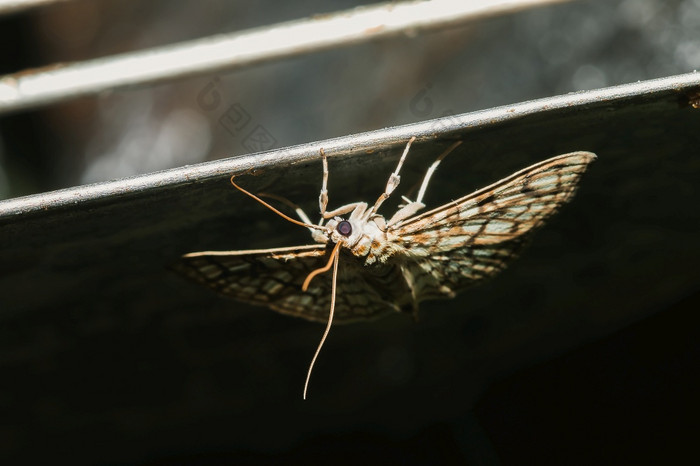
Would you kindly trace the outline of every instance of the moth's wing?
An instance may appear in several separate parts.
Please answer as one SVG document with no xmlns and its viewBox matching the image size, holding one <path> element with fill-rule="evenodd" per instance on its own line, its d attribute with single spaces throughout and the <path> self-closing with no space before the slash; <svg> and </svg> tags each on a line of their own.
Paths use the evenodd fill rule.
<svg viewBox="0 0 700 466">
<path fill-rule="evenodd" d="M 511 240 L 495 245 L 475 245 L 468 247 L 451 249 L 442 254 L 437 254 L 426 257 L 421 257 L 407 261 L 402 265 L 416 302 L 430 299 L 454 297 L 456 293 L 476 284 L 481 280 L 495 276 L 507 266 L 516 257 L 527 242 L 530 235 L 526 234 Z"/>
<path fill-rule="evenodd" d="M 496 244 L 513 239 L 539 226 L 573 196 L 581 176 L 596 156 L 588 152 L 576 152 L 555 157 L 535 164 L 474 193 L 440 207 L 398 223 L 392 228 L 404 247 L 415 245 L 436 253 L 451 249 L 477 244 Z"/>
<path fill-rule="evenodd" d="M 412 259 L 404 267 L 413 278 L 415 295 L 418 300 L 441 296 L 451 296 L 457 291 L 471 285 L 474 281 L 494 275 L 504 268 L 511 259 L 515 257 L 529 236 L 575 194 L 581 176 L 596 156 L 588 152 L 573 152 L 542 161 L 462 198 L 418 216 L 400 222 L 392 229 L 399 243 Z"/>
<path fill-rule="evenodd" d="M 325 245 L 318 244 L 298 247 L 244 251 L 204 251 L 185 255 L 172 268 L 178 272 L 222 294 L 240 301 L 269 307 L 279 312 L 322 322 L 327 321 L 331 300 L 331 271 L 314 277 L 306 293 L 302 291 L 302 284 L 309 273 L 326 265 L 329 258 Z M 361 264 L 357 264 L 357 258 L 344 255 L 339 264 L 334 322 L 338 323 L 373 318 L 395 310 L 397 306 L 378 294 L 364 278 Z"/>
</svg>

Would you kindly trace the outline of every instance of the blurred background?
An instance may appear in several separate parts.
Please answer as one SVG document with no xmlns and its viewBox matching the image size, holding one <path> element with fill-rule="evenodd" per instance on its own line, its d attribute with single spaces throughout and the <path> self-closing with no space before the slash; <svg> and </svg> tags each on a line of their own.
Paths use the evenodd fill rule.
<svg viewBox="0 0 700 466">
<path fill-rule="evenodd" d="M 579 340 L 576 348 L 553 347 L 547 357 L 527 358 L 537 344 L 512 333 L 504 347 L 520 352 L 515 362 L 471 356 L 469 352 L 494 341 L 489 313 L 512 305 L 504 319 L 525 319 L 543 304 L 561 304 L 539 283 L 558 272 L 534 260 L 549 240 L 574 256 L 585 255 L 590 244 L 576 236 L 596 235 L 564 211 L 561 222 L 510 276 L 486 285 L 473 300 L 473 316 L 456 324 L 448 313 L 415 324 L 397 320 L 334 331 L 312 387 L 312 402 L 298 401 L 305 367 L 321 328 L 268 312 L 231 313 L 231 304 L 206 295 L 198 315 L 172 314 L 153 301 L 151 313 L 108 314 L 96 302 L 94 318 L 64 302 L 29 316 L 20 324 L 4 325 L 9 347 L 29 334 L 33 344 L 5 351 L 0 387 L 0 450 L 12 464 L 35 461 L 42 454 L 96 464 L 181 464 L 330 462 L 335 463 L 577 464 L 674 461 L 690 452 L 698 433 L 696 414 L 698 346 L 696 342 L 698 291 L 680 293 L 622 327 Z M 700 0 L 579 0 L 486 19 L 456 27 L 357 44 L 223 73 L 110 92 L 35 109 L 0 115 L 0 200 L 97 182 L 577 91 L 690 72 L 700 64 Z M 348 9 L 369 2 L 331 1 L 146 1 L 75 0 L 0 17 L 0 75 L 61 62 L 85 60 Z M 663 219 L 654 219 L 650 235 L 665 245 Z M 61 351 L 50 350 L 68 335 L 82 342 Z M 606 273 L 608 263 L 579 277 L 583 282 Z M 597 301 L 580 290 L 566 299 Z M 503 290 L 516 283 L 533 285 L 510 294 Z M 469 388 L 460 405 L 440 402 L 459 398 L 461 388 Z M 493 372 L 475 387 L 464 380 Z M 239 127 L 229 125 L 232 113 L 242 119 Z M 593 187 L 592 200 L 609 202 Z M 615 225 L 624 238 L 626 222 Z M 671 176 L 659 185 L 675 184 Z M 634 274 L 631 266 L 619 274 Z"/>
<path fill-rule="evenodd" d="M 118 90 L 33 110 L 0 116 L 0 199 L 154 171 L 202 161 L 281 147 L 570 92 L 689 72 L 700 64 L 700 3 L 696 0 L 580 1 L 542 7 L 442 30 L 348 46 L 237 70 L 228 74 L 207 75 L 139 89 Z M 0 74 L 62 62 L 84 60 L 164 45 L 352 8 L 369 2 L 334 1 L 254 2 L 211 0 L 204 2 L 75 0 L 0 18 L 0 34 L 5 45 L 0 56 Z M 227 126 L 219 120 L 230 111 L 249 122 L 243 132 Z M 259 125 L 269 138 L 261 147 L 246 142 L 246 136 Z M 219 105 L 210 104 L 214 91 L 222 96 Z"/>
</svg>

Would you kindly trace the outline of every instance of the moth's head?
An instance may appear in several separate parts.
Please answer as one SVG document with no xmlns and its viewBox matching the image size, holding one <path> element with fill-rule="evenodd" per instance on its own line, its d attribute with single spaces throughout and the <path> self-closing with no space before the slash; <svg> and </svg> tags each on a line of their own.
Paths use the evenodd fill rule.
<svg viewBox="0 0 700 466">
<path fill-rule="evenodd" d="M 344 219 L 340 217 L 335 217 L 329 221 L 326 225 L 328 235 L 330 240 L 335 243 L 339 242 L 348 247 L 352 247 L 358 240 L 361 235 L 361 230 L 353 221 Z"/>
</svg>

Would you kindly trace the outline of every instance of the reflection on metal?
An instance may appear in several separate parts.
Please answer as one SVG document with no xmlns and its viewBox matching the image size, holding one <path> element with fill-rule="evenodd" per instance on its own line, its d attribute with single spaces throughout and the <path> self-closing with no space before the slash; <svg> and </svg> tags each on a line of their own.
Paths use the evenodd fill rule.
<svg viewBox="0 0 700 466">
<path fill-rule="evenodd" d="M 71 64 L 58 64 L 35 70 L 28 70 L 0 77 L 0 114 L 19 109 L 29 108 L 127 86 L 156 82 L 216 71 L 226 70 L 309 53 L 325 49 L 401 34 L 409 34 L 419 30 L 447 27 L 481 18 L 548 4 L 565 2 L 571 0 L 484 0 L 477 2 L 468 2 L 461 0 L 422 0 L 406 2 L 391 2 L 330 14 L 326 14 L 230 34 L 213 36 L 180 44 Z"/>
</svg>

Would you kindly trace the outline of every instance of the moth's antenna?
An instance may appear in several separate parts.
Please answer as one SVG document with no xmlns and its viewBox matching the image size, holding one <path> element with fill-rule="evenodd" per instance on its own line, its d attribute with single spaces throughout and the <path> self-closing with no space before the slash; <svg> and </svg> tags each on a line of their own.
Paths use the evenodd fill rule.
<svg viewBox="0 0 700 466">
<path fill-rule="evenodd" d="M 301 222 L 290 217 L 281 212 L 255 195 L 246 190 L 238 185 L 233 181 L 236 175 L 232 175 L 230 179 L 230 183 L 237 189 L 255 200 L 285 219 L 292 223 L 308 228 L 320 230 L 325 232 L 325 228 L 314 224 Z"/>
<path fill-rule="evenodd" d="M 305 292 L 312 278 L 318 274 L 326 272 L 333 263 L 332 287 L 331 294 L 331 302 L 328 322 L 319 344 L 313 357 L 309 367 L 304 387 L 303 398 L 305 401 L 310 378 L 314 365 L 322 347 L 329 333 L 332 324 L 334 313 L 336 294 L 337 273 L 339 260 L 339 249 L 341 244 L 339 241 L 332 251 L 330 259 L 326 266 L 315 270 L 308 275 L 301 289 Z"/>
<path fill-rule="evenodd" d="M 301 220 L 305 223 L 312 223 L 308 216 L 303 210 L 302 208 L 288 199 L 271 193 L 267 193 L 260 192 L 256 195 L 259 197 L 265 197 L 273 199 L 278 201 L 286 205 L 295 211 Z"/>
</svg>

